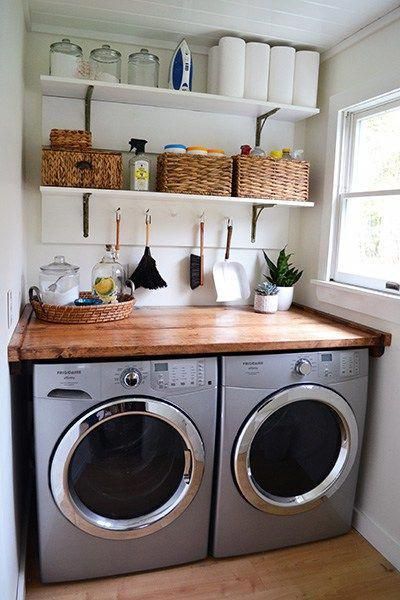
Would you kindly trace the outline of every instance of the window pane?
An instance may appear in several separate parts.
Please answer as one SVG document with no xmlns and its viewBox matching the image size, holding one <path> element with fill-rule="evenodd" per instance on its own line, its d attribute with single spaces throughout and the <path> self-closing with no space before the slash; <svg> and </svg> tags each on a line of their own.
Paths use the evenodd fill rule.
<svg viewBox="0 0 400 600">
<path fill-rule="evenodd" d="M 386 281 L 400 281 L 400 196 L 378 196 L 346 199 L 341 229 L 338 271 Z"/>
<path fill-rule="evenodd" d="M 392 109 L 359 119 L 357 123 L 353 157 L 353 165 L 352 178 L 350 186 L 351 191 L 368 191 L 383 189 L 400 189 L 400 107 Z"/>
</svg>

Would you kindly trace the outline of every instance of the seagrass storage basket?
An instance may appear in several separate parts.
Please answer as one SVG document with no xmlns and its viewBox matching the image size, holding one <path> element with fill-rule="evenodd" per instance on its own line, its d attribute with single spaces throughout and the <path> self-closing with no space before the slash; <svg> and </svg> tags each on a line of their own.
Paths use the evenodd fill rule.
<svg viewBox="0 0 400 600">
<path fill-rule="evenodd" d="M 307 201 L 309 196 L 309 163 L 305 161 L 277 159 L 268 157 L 234 156 L 233 161 L 233 195 L 239 197 L 265 198 L 270 199 Z"/>
<path fill-rule="evenodd" d="M 81 151 L 62 150 L 42 149 L 42 167 L 41 171 L 42 185 L 51 186 L 88 188 L 121 189 L 123 184 L 122 154 L 118 153 L 95 150 Z"/>
<path fill-rule="evenodd" d="M 121 320 L 127 318 L 131 315 L 136 300 L 132 295 L 126 294 L 120 296 L 118 303 L 112 304 L 107 304 L 83 306 L 68 305 L 64 306 L 52 305 L 43 303 L 41 299 L 39 290 L 35 286 L 29 289 L 29 297 L 36 316 L 40 320 L 52 323 L 75 324 L 102 323 Z M 80 298 L 88 298 L 92 297 L 91 292 L 80 292 Z"/>
<path fill-rule="evenodd" d="M 50 143 L 51 149 L 56 150 L 66 149 L 69 150 L 83 150 L 91 149 L 92 145 L 92 133 L 84 130 L 52 129 L 50 133 Z"/>
<path fill-rule="evenodd" d="M 157 190 L 161 192 L 204 195 L 227 196 L 231 196 L 233 162 L 231 157 L 218 157 L 191 155 L 182 155 L 170 153 L 165 153 L 158 156 L 157 169 Z"/>
</svg>

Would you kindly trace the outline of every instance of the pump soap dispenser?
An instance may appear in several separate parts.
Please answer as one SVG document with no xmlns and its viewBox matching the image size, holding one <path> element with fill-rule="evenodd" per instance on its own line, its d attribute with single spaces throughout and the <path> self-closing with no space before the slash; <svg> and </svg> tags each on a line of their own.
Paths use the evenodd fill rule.
<svg viewBox="0 0 400 600">
<path fill-rule="evenodd" d="M 150 167 L 150 162 L 149 158 L 145 153 L 145 145 L 147 144 L 147 140 L 131 138 L 129 142 L 130 146 L 130 152 L 134 150 L 136 154 L 129 160 L 129 169 L 130 189 L 136 191 L 149 191 Z"/>
</svg>

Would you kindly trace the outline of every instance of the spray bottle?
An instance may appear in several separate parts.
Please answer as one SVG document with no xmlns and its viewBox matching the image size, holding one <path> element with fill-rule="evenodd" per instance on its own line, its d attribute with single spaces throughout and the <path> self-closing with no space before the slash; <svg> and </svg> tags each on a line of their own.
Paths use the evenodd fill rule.
<svg viewBox="0 0 400 600">
<path fill-rule="evenodd" d="M 129 169 L 130 189 L 136 191 L 149 191 L 150 167 L 150 161 L 145 152 L 145 147 L 147 140 L 132 138 L 129 142 L 131 151 L 135 150 L 135 155 L 129 160 Z"/>
</svg>

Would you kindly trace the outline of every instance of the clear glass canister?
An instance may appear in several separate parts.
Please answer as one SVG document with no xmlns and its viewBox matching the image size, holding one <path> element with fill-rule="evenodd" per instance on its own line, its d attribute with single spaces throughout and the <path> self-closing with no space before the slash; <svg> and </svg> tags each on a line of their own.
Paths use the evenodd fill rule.
<svg viewBox="0 0 400 600">
<path fill-rule="evenodd" d="M 128 64 L 128 83 L 130 84 L 154 87 L 158 87 L 159 69 L 159 59 L 156 55 L 149 53 L 148 49 L 143 48 L 140 52 L 129 55 Z"/>
<path fill-rule="evenodd" d="M 59 255 L 54 257 L 54 261 L 47 265 L 40 267 L 39 286 L 43 302 L 47 304 L 58 305 L 65 305 L 72 304 L 79 296 L 79 267 L 71 264 L 66 261 L 64 256 Z"/>
<path fill-rule="evenodd" d="M 123 267 L 117 262 L 115 252 L 115 247 L 110 245 L 106 245 L 106 251 L 100 262 L 93 267 L 92 274 L 92 292 L 94 296 L 100 298 L 105 304 L 118 302 L 118 297 L 122 292 L 125 280 L 125 273 Z"/>
<path fill-rule="evenodd" d="M 72 77 L 78 77 L 78 68 L 83 55 L 82 48 L 75 44 L 71 43 L 69 39 L 65 38 L 60 42 L 56 42 L 50 45 L 50 62 L 49 73 L 53 76 L 74 78 Z"/>
<path fill-rule="evenodd" d="M 118 51 L 113 49 L 108 45 L 104 44 L 103 47 L 92 50 L 90 54 L 90 64 L 93 79 L 103 81 L 114 83 L 119 83 L 121 80 L 121 53 Z"/>
</svg>

